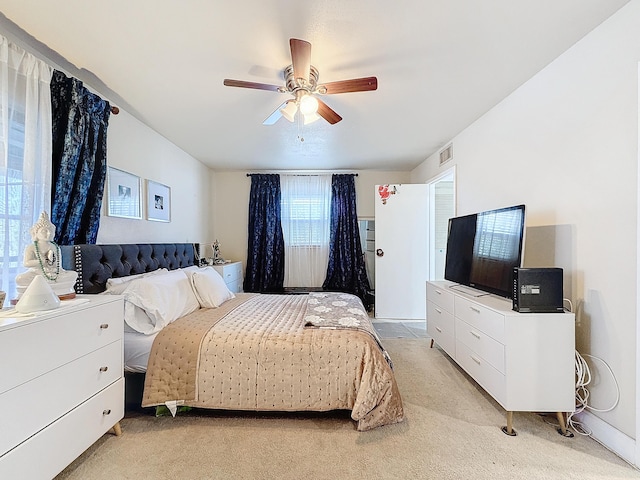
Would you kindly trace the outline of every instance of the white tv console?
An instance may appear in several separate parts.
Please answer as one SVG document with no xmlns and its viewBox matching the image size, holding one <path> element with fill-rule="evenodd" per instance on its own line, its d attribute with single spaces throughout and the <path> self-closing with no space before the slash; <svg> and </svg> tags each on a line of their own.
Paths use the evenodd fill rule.
<svg viewBox="0 0 640 480">
<path fill-rule="evenodd" d="M 520 313 L 512 310 L 511 300 L 491 295 L 473 296 L 454 288 L 456 284 L 446 281 L 427 282 L 427 332 L 440 347 L 506 410 L 507 425 L 502 430 L 509 435 L 515 435 L 513 420 L 513 411 L 556 412 L 560 425 L 560 433 L 570 436 L 566 428 L 564 412 L 573 412 L 575 408 L 575 326 L 573 313 Z"/>
</svg>

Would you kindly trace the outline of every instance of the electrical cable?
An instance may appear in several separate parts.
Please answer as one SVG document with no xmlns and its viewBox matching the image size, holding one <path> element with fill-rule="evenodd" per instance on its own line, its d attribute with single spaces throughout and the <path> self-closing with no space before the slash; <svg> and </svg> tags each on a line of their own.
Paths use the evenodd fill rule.
<svg viewBox="0 0 640 480">
<path fill-rule="evenodd" d="M 573 417 L 587 410 L 601 413 L 611 411 L 618 405 L 620 398 L 620 388 L 614 373 L 610 366 L 602 358 L 587 354 L 580 354 L 576 349 L 575 353 L 576 397 L 576 407 L 574 412 L 570 413 L 567 419 L 567 426 L 571 428 L 579 435 L 589 436 L 593 433 L 580 422 Z M 612 378 L 616 388 L 616 396 L 615 400 L 611 406 L 607 408 L 597 408 L 589 405 L 589 400 L 590 394 L 588 387 L 592 380 L 592 375 L 588 364 L 584 357 L 594 360 L 598 360 L 606 367 Z M 569 299 L 562 299 L 570 305 L 569 313 L 573 310 L 573 305 Z"/>
</svg>

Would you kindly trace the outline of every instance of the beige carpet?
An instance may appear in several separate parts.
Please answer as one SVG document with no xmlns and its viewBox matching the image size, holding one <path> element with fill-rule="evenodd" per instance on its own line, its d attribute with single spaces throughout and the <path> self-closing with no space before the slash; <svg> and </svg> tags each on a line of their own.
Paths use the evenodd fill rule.
<svg viewBox="0 0 640 480">
<path fill-rule="evenodd" d="M 506 479 L 510 480 L 567 479 L 640 479 L 639 472 L 588 437 L 565 438 L 557 433 L 552 424 L 556 417 L 533 414 L 514 414 L 514 424 L 519 436 L 509 438 L 499 430 L 505 423 L 504 412 L 437 348 L 429 349 L 428 338 L 402 338 L 384 340 L 393 359 L 407 419 L 402 423 L 359 434 L 346 413 L 314 415 L 199 412 L 172 418 L 129 414 L 122 422 L 123 436 L 105 435 L 56 478 L 61 479 L 155 479 L 306 479 Z"/>
</svg>

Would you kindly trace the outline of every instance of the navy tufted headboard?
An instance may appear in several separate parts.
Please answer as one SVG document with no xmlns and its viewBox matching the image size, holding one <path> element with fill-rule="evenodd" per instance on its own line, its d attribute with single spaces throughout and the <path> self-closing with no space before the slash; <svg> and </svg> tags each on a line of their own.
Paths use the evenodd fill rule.
<svg viewBox="0 0 640 480">
<path fill-rule="evenodd" d="M 120 277 L 152 271 L 161 268 L 166 268 L 170 270 L 198 264 L 198 246 L 190 243 L 158 243 L 156 244 L 120 244 L 98 245 L 89 244 L 68 246 L 60 246 L 64 269 L 78 271 L 78 277 L 75 287 L 77 293 L 93 294 L 103 292 L 106 287 L 107 279 Z"/>
</svg>

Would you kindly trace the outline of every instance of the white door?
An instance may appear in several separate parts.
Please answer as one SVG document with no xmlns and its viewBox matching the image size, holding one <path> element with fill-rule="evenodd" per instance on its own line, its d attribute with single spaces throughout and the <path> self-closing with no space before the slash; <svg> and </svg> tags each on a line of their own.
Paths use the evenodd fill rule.
<svg viewBox="0 0 640 480">
<path fill-rule="evenodd" d="M 429 181 L 428 184 L 430 193 L 429 198 L 430 261 L 429 274 L 429 280 L 443 280 L 444 276 L 447 238 L 448 234 L 448 222 L 450 218 L 455 216 L 455 166 L 442 174 Z"/>
<path fill-rule="evenodd" d="M 375 317 L 395 319 L 426 319 L 426 282 L 429 277 L 429 211 L 428 207 L 429 191 L 427 184 L 376 185 L 375 224 L 375 246 L 376 250 L 375 271 Z"/>
</svg>

